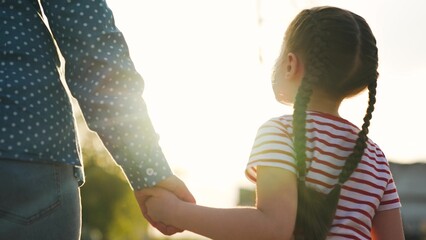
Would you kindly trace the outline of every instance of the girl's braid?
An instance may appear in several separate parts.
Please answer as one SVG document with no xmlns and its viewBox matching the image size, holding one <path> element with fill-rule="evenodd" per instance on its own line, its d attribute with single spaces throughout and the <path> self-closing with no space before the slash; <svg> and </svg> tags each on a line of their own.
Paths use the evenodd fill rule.
<svg viewBox="0 0 426 240">
<path fill-rule="evenodd" d="M 294 148 L 296 160 L 298 175 L 299 179 L 304 179 L 306 172 L 306 144 L 307 140 L 306 135 L 306 111 L 310 98 L 312 94 L 312 87 L 310 83 L 305 79 L 302 82 L 297 94 L 294 106 L 293 122 L 294 142 Z"/>
<path fill-rule="evenodd" d="M 354 19 L 360 28 L 361 36 L 361 48 L 360 52 L 361 56 L 362 66 L 354 77 L 365 79 L 365 82 L 368 83 L 368 91 L 369 98 L 368 105 L 365 116 L 363 120 L 364 122 L 356 140 L 353 152 L 348 157 L 343 168 L 338 180 L 340 185 L 347 181 L 355 170 L 361 160 L 367 145 L 368 139 L 367 135 L 369 132 L 370 121 L 372 118 L 372 114 L 374 110 L 374 105 L 376 101 L 376 91 L 378 74 L 377 70 L 378 62 L 378 52 L 375 39 L 370 29 L 364 19 L 354 14 L 353 15 Z"/>
<path fill-rule="evenodd" d="M 303 239 L 324 239 L 328 232 L 334 213 L 335 206 L 334 202 L 329 203 L 327 196 L 317 191 L 306 186 L 305 182 L 306 170 L 306 162 L 307 158 L 306 151 L 306 145 L 307 141 L 306 132 L 306 112 L 313 90 L 312 86 L 318 84 L 319 79 L 326 79 L 327 75 L 325 63 L 326 61 L 324 52 L 327 50 L 327 42 L 323 39 L 322 35 L 327 33 L 320 28 L 321 24 L 317 24 L 314 18 L 306 29 L 313 34 L 312 43 L 313 48 L 307 50 L 306 57 L 307 61 L 305 75 L 298 90 L 295 101 L 294 108 L 293 121 L 294 147 L 298 176 L 298 204 L 295 231 L 294 234 L 296 240 Z"/>
<path fill-rule="evenodd" d="M 355 146 L 353 152 L 349 155 L 347 159 L 340 175 L 339 176 L 339 185 L 347 181 L 358 165 L 361 160 L 365 150 L 367 146 L 368 137 L 367 136 L 369 129 L 370 121 L 372 117 L 372 113 L 374 110 L 374 105 L 376 101 L 375 97 L 376 93 L 377 81 L 372 81 L 368 86 L 369 94 L 369 98 L 368 107 L 364 118 L 364 122 L 361 130 L 358 134 L 358 138 L 356 141 Z"/>
<path fill-rule="evenodd" d="M 310 25 L 306 27 L 306 31 L 311 31 L 312 35 L 312 48 L 307 51 L 306 59 L 309 61 L 306 65 L 306 73 L 302 80 L 295 99 L 293 118 L 294 138 L 294 149 L 299 180 L 305 181 L 306 171 L 306 145 L 307 141 L 306 132 L 306 113 L 310 98 L 313 92 L 313 85 L 318 84 L 319 80 L 327 78 L 325 62 L 326 64 L 327 61 L 325 53 L 327 46 L 327 42 L 322 38 L 322 34 L 326 34 L 326 30 L 320 28 L 322 24 L 317 24 L 317 20 L 311 15 L 309 22 Z M 320 55 L 322 59 L 319 59 Z"/>
</svg>

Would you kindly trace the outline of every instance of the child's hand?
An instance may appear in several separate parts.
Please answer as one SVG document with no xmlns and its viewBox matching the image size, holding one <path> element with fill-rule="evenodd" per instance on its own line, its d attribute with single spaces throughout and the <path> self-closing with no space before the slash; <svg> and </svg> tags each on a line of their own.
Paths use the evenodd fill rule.
<svg viewBox="0 0 426 240">
<path fill-rule="evenodd" d="M 184 182 L 174 175 L 173 175 L 160 182 L 155 187 L 160 187 L 170 191 L 183 201 L 191 203 L 195 203 L 196 201 L 192 194 L 186 186 Z M 178 232 L 184 231 L 173 226 L 167 225 L 157 221 L 152 220 L 147 213 L 147 209 L 145 205 L 147 199 L 152 197 L 144 192 L 150 193 L 152 191 L 146 191 L 138 190 L 134 192 L 134 193 L 142 212 L 143 216 L 148 220 L 150 224 L 161 232 L 165 235 L 172 235 Z"/>
<path fill-rule="evenodd" d="M 147 208 L 147 213 L 151 219 L 157 222 L 161 222 L 167 225 L 172 225 L 172 218 L 181 200 L 177 198 L 174 194 L 168 191 L 158 187 L 156 188 L 151 188 L 142 190 L 143 194 L 147 195 L 150 197 L 146 200 L 145 205 Z"/>
</svg>

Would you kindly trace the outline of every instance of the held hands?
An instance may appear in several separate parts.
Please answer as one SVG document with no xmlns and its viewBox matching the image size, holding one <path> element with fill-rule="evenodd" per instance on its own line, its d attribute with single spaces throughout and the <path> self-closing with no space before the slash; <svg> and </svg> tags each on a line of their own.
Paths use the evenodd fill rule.
<svg viewBox="0 0 426 240">
<path fill-rule="evenodd" d="M 148 189 L 145 189 L 141 191 L 150 197 L 146 200 L 145 204 L 147 208 L 147 214 L 152 220 L 156 222 L 160 222 L 168 225 L 172 225 L 172 218 L 181 201 L 181 200 L 177 198 L 174 194 L 166 190 L 159 188 L 152 188 Z"/>
<path fill-rule="evenodd" d="M 166 208 L 173 211 L 173 208 L 169 208 L 169 206 L 156 203 L 152 203 L 165 193 L 162 191 L 166 192 L 165 197 L 166 195 L 167 199 L 160 199 L 163 201 L 178 202 L 179 199 L 186 202 L 195 203 L 195 199 L 186 186 L 179 178 L 173 175 L 157 184 L 156 187 L 139 191 L 135 191 L 134 193 L 143 214 L 146 219 L 156 228 L 162 233 L 166 235 L 172 235 L 178 232 L 182 232 L 182 230 L 175 227 L 166 225 L 159 220 L 160 219 L 157 212 L 154 213 L 154 209 L 158 209 L 154 205 L 152 211 L 150 208 L 149 216 L 147 209 L 146 202 L 148 198 L 156 196 L 154 201 L 149 202 L 157 206 L 165 212 Z M 150 217 L 156 217 L 153 219 Z M 164 191 L 166 190 L 171 192 Z"/>
</svg>

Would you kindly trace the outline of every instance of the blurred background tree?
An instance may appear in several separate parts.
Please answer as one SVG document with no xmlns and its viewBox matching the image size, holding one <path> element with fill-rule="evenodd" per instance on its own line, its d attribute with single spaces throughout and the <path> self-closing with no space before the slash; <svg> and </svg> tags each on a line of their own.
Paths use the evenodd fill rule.
<svg viewBox="0 0 426 240">
<path fill-rule="evenodd" d="M 82 240 L 140 240 L 151 239 L 148 235 L 148 223 L 143 217 L 125 176 L 120 168 L 112 159 L 95 133 L 89 131 L 81 116 L 77 113 L 77 120 L 79 128 L 79 139 L 81 143 L 84 162 L 84 166 L 86 178 L 86 183 L 81 187 L 82 215 Z"/>
</svg>

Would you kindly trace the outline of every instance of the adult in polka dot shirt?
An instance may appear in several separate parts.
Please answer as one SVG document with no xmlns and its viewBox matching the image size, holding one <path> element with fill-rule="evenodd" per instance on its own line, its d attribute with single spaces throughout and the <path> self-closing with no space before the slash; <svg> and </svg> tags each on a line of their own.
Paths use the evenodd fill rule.
<svg viewBox="0 0 426 240">
<path fill-rule="evenodd" d="M 58 68 L 60 64 L 56 43 L 65 60 L 65 79 L 72 95 L 77 99 L 89 128 L 97 133 L 115 160 L 122 167 L 134 191 L 142 210 L 144 198 L 138 190 L 147 187 L 159 186 L 169 189 L 185 200 L 195 201 L 183 182 L 173 175 L 158 143 L 158 137 L 150 121 L 142 95 L 144 85 L 143 80 L 132 63 L 127 46 L 122 34 L 115 26 L 112 13 L 104 0 L 42 0 L 40 4 L 38 0 L 0 0 L 0 182 L 0 239 L 80 239 L 80 199 L 78 187 L 82 182 L 81 161 L 70 100 L 62 84 Z M 154 224 L 165 234 L 174 234 L 178 229 L 158 224 Z M 51 33 L 45 23 L 46 19 L 50 25 Z M 42 8 L 47 19 L 42 17 Z"/>
</svg>

